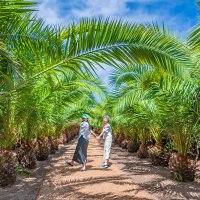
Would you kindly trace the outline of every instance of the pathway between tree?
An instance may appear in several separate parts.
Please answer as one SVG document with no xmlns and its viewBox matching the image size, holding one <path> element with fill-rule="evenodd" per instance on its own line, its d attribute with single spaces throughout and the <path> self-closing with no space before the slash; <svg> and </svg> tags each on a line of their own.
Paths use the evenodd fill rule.
<svg viewBox="0 0 200 200">
<path fill-rule="evenodd" d="M 158 167 L 152 167 L 150 163 L 146 160 L 138 160 L 135 155 L 129 153 L 124 150 L 122 150 L 118 147 L 113 147 L 112 156 L 112 163 L 109 169 L 101 169 L 100 166 L 102 162 L 102 146 L 93 136 L 90 141 L 88 152 L 88 164 L 86 173 L 80 171 L 80 166 L 76 166 L 72 168 L 67 167 L 64 162 L 65 158 L 69 159 L 73 154 L 77 142 L 72 142 L 63 148 L 67 150 L 60 156 L 51 157 L 50 166 L 50 170 L 46 175 L 37 197 L 37 200 L 60 200 L 64 199 L 69 200 L 89 199 L 130 200 L 158 199 L 160 200 L 185 199 L 195 200 L 200 199 L 199 183 L 179 183 L 169 180 L 169 175 L 167 169 Z"/>
<path fill-rule="evenodd" d="M 15 184 L 6 188 L 0 188 L 0 200 L 63 200 L 96 199 L 100 200 L 104 199 L 115 200 L 129 200 L 133 199 L 137 200 L 146 199 L 171 200 L 200 200 L 200 162 L 198 162 L 197 171 L 197 180 L 193 183 L 180 183 L 169 179 L 169 172 L 167 168 L 152 166 L 149 160 L 147 159 L 142 160 L 137 158 L 136 154 L 130 153 L 117 146 L 113 146 L 112 155 L 112 161 L 113 163 L 109 169 L 105 170 L 99 169 L 102 161 L 102 143 L 101 145 L 92 137 L 89 147 L 89 156 L 88 171 L 84 173 L 79 172 L 79 166 L 72 168 L 67 168 L 64 162 L 65 157 L 72 156 L 75 148 L 76 143 L 75 140 L 66 145 L 61 146 L 55 155 L 50 155 L 48 161 L 37 161 L 37 168 L 31 171 L 31 176 L 18 176 Z"/>
<path fill-rule="evenodd" d="M 120 170 L 116 164 L 112 163 L 109 169 L 101 169 L 100 166 L 102 162 L 102 147 L 96 139 L 92 137 L 88 149 L 88 164 L 86 172 L 80 172 L 80 166 L 76 166 L 72 168 L 66 167 L 64 160 L 67 155 L 68 158 L 73 155 L 76 143 L 68 145 L 66 154 L 62 155 L 62 156 L 52 160 L 51 164 L 53 165 L 52 170 L 47 174 L 39 193 L 37 200 L 58 199 L 67 199 L 71 200 L 78 199 L 139 199 L 153 199 L 148 193 L 144 191 L 137 185 L 133 183 L 132 179 L 127 176 Z"/>
</svg>

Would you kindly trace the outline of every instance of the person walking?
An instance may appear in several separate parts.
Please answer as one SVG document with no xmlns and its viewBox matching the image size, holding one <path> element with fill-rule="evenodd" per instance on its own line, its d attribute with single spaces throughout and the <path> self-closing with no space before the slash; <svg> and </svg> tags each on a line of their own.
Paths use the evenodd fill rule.
<svg viewBox="0 0 200 200">
<path fill-rule="evenodd" d="M 86 171 L 87 155 L 87 150 L 89 142 L 90 134 L 91 133 L 90 128 L 88 117 L 88 115 L 87 114 L 83 114 L 82 117 L 82 122 L 73 122 L 65 121 L 68 123 L 72 125 L 78 126 L 80 127 L 78 141 L 75 152 L 71 161 L 66 161 L 66 163 L 70 166 L 74 166 L 74 162 L 76 162 L 83 165 L 82 166 L 81 171 L 84 172 Z M 92 134 L 94 134 L 93 132 Z M 96 135 L 95 136 L 96 138 Z"/>
<path fill-rule="evenodd" d="M 104 159 L 104 163 L 102 164 L 102 168 L 108 168 L 109 166 L 109 162 L 111 150 L 112 142 L 112 129 L 110 123 L 110 117 L 107 115 L 106 115 L 103 120 L 104 125 L 101 134 L 96 138 L 99 139 L 103 136 L 104 142 L 104 151 L 103 155 Z"/>
</svg>

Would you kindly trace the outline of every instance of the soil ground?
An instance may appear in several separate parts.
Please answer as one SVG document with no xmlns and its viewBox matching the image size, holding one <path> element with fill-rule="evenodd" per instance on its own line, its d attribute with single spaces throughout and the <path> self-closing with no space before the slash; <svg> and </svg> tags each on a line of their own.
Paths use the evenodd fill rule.
<svg viewBox="0 0 200 200">
<path fill-rule="evenodd" d="M 32 172 L 32 176 L 27 178 L 19 177 L 16 184 L 5 189 L 0 189 L 0 200 L 60 200 L 64 199 L 69 200 L 88 200 L 92 199 L 107 200 L 173 200 L 200 200 L 200 164 L 198 161 L 197 174 L 197 180 L 193 183 L 182 183 L 170 180 L 169 173 L 167 168 L 152 166 L 148 159 L 138 159 L 136 154 L 129 153 L 117 146 L 113 146 L 112 151 L 112 158 L 110 167 L 107 169 L 101 169 L 100 166 L 102 163 L 103 144 L 92 137 L 88 149 L 88 163 L 86 172 L 80 172 L 80 164 L 73 167 L 67 167 L 64 161 L 71 158 L 73 155 L 77 141 L 75 140 L 66 145 L 62 145 L 59 150 L 55 155 L 51 155 L 48 161 L 39 162 L 38 168 Z"/>
</svg>

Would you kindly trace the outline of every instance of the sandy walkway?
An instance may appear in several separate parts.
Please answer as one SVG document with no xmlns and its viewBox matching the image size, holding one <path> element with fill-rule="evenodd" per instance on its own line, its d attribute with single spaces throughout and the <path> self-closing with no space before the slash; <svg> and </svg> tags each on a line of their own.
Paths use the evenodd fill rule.
<svg viewBox="0 0 200 200">
<path fill-rule="evenodd" d="M 72 143 L 66 146 L 66 153 L 51 160 L 51 170 L 46 176 L 38 195 L 37 200 L 46 200 L 55 199 L 59 200 L 64 199 L 68 200 L 91 199 L 100 199 L 130 200 L 132 199 L 137 200 L 154 199 L 165 200 L 186 199 L 195 200 L 200 199 L 200 186 L 196 183 L 179 183 L 169 180 L 167 168 L 152 167 L 148 160 L 138 160 L 135 155 L 127 153 L 126 151 L 122 150 L 118 147 L 113 147 L 112 159 L 112 163 L 109 169 L 101 169 L 100 167 L 102 160 L 102 144 L 99 144 L 97 140 L 93 138 L 91 138 L 88 151 L 88 171 L 84 173 L 79 171 L 80 166 L 76 166 L 72 168 L 67 167 L 64 162 L 65 157 L 70 158 L 73 154 L 76 143 Z"/>
<path fill-rule="evenodd" d="M 64 158 L 66 155 L 53 160 L 51 162 L 53 166 L 52 170 L 47 175 L 42 187 L 41 188 L 37 200 L 58 199 L 58 200 L 65 199 L 70 200 L 85 199 L 118 199 L 122 200 L 133 199 L 156 199 L 146 191 L 145 191 L 137 185 L 133 183 L 132 179 L 125 175 L 124 172 L 119 169 L 118 166 L 112 163 L 109 169 L 101 169 L 100 167 L 102 160 L 102 147 L 95 138 L 91 138 L 88 151 L 88 164 L 86 172 L 79 172 L 80 166 L 69 168 L 64 164 Z M 67 146 L 67 155 L 72 156 L 75 148 L 75 143 Z"/>
<path fill-rule="evenodd" d="M 89 147 L 89 156 L 88 171 L 84 173 L 79 172 L 80 166 L 69 168 L 64 163 L 66 155 L 69 159 L 73 154 L 76 144 L 76 140 L 70 142 L 69 144 L 60 146 L 58 151 L 54 155 L 50 155 L 48 161 L 41 161 L 37 163 L 38 167 L 32 171 L 30 177 L 22 176 L 18 176 L 16 184 L 6 188 L 0 188 L 0 200 L 55 200 L 53 199 L 62 200 L 96 199 L 100 200 L 104 199 L 115 200 L 129 200 L 133 199 L 138 200 L 156 199 L 161 200 L 200 200 L 200 162 L 198 162 L 197 171 L 197 180 L 193 183 L 182 183 L 170 180 L 169 176 L 169 172 L 167 168 L 152 166 L 149 160 L 147 159 L 142 160 L 137 158 L 136 154 L 130 153 L 117 146 L 113 146 L 112 155 L 112 164 L 110 168 L 105 170 L 99 168 L 102 161 L 102 144 L 100 144 L 92 137 Z"/>
</svg>

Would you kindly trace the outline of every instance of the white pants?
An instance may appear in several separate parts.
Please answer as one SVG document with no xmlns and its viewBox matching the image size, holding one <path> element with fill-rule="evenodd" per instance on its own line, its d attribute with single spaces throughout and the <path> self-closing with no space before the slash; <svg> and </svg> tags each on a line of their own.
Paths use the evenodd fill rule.
<svg viewBox="0 0 200 200">
<path fill-rule="evenodd" d="M 105 160 L 110 158 L 110 155 L 112 143 L 112 138 L 106 138 L 104 144 L 104 158 Z"/>
</svg>

